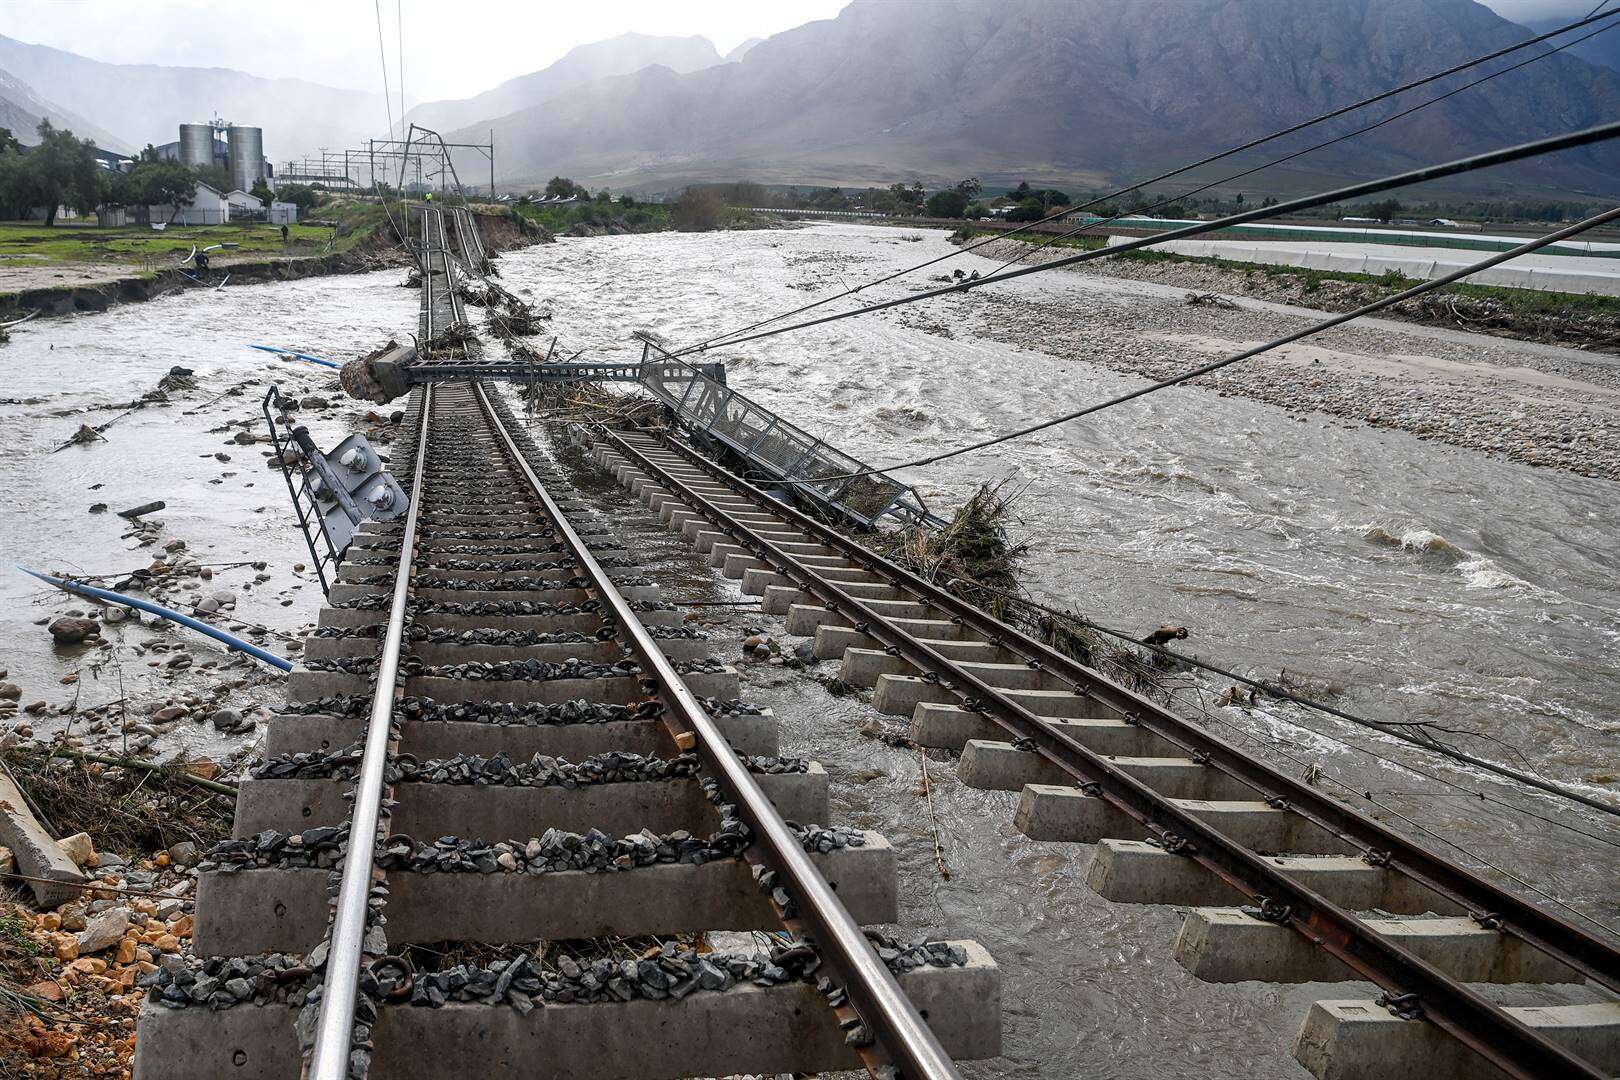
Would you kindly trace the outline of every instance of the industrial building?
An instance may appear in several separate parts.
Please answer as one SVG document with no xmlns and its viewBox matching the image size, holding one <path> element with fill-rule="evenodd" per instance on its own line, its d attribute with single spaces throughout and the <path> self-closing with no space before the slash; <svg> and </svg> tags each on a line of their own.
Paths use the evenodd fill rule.
<svg viewBox="0 0 1620 1080">
<path fill-rule="evenodd" d="M 274 187 L 274 171 L 264 154 L 262 128 L 215 122 L 180 124 L 178 140 L 155 148 L 160 159 L 179 162 L 188 166 L 216 166 L 227 170 L 232 188 L 248 191 L 261 179 Z"/>
</svg>

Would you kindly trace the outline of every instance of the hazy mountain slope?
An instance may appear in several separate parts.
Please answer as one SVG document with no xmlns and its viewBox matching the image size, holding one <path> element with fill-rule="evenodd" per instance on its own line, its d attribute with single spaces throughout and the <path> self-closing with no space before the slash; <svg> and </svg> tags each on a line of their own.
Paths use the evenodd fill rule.
<svg viewBox="0 0 1620 1080">
<path fill-rule="evenodd" d="M 387 124 L 382 96 L 332 88 L 296 79 L 264 79 L 230 69 L 109 64 L 64 51 L 0 36 L 0 68 L 17 76 L 46 97 L 95 121 L 135 147 L 175 141 L 180 122 L 207 121 L 214 112 L 226 120 L 263 128 L 266 154 L 277 162 L 312 151 L 319 146 L 354 146 Z"/>
<path fill-rule="evenodd" d="M 1130 177 L 1298 120 L 1528 35 L 1471 0 L 1017 0 L 857 0 L 837 16 L 776 35 L 753 48 L 742 61 L 682 75 L 661 67 L 582 86 L 564 97 L 493 121 L 504 176 L 527 181 L 558 173 L 622 187 L 704 178 L 887 181 L 916 176 L 931 179 L 1045 177 L 1081 186 Z M 1293 174 L 1268 174 L 1255 190 L 1314 181 L 1323 173 L 1363 176 L 1620 117 L 1620 75 L 1560 54 L 1311 159 Z M 1580 150 L 1516 171 L 1515 180 L 1551 189 L 1620 190 L 1620 156 Z"/>
<path fill-rule="evenodd" d="M 754 37 L 746 39 L 724 55 L 723 62 L 738 62 L 755 46 L 761 43 L 765 39 Z"/>
<path fill-rule="evenodd" d="M 663 37 L 629 33 L 614 38 L 575 47 L 561 59 L 546 68 L 510 80 L 473 98 L 424 103 L 408 111 L 407 120 L 441 132 L 508 114 L 542 103 L 555 96 L 597 79 L 628 74 L 657 63 L 680 73 L 700 70 L 723 62 L 713 44 L 706 37 Z"/>
<path fill-rule="evenodd" d="M 131 153 L 129 144 L 78 115 L 42 98 L 26 83 L 4 71 L 0 71 L 0 126 L 7 127 L 24 145 L 38 145 L 39 139 L 36 130 L 41 119 L 49 119 L 54 127 L 71 131 L 76 137 L 92 139 L 98 147 L 120 153 Z"/>
</svg>

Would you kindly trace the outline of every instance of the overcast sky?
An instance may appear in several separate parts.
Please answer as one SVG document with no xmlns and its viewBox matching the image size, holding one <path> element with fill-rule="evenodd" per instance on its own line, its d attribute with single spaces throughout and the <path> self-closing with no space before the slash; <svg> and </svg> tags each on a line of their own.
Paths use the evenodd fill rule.
<svg viewBox="0 0 1620 1080">
<path fill-rule="evenodd" d="M 266 77 L 291 76 L 335 86 L 371 90 L 382 89 L 375 4 L 366 0 L 280 0 L 266 4 L 237 0 L 0 0 L 0 34 L 110 62 L 229 67 Z M 471 96 L 509 78 L 546 67 L 576 45 L 636 31 L 650 35 L 706 35 L 723 54 L 748 37 L 765 37 L 811 20 L 833 17 L 849 0 L 613 0 L 607 3 L 580 3 L 573 0 L 490 0 L 469 6 L 467 18 L 445 18 L 444 0 L 376 0 L 381 5 L 391 88 L 398 96 L 396 10 L 403 12 L 405 92 L 409 101 Z M 1584 15 L 1597 0 L 1486 0 L 1496 11 L 1515 20 Z"/>
<path fill-rule="evenodd" d="M 849 0 L 611 0 L 605 3 L 570 0 L 490 0 L 466 6 L 466 18 L 445 17 L 457 7 L 440 0 L 280 0 L 270 3 L 218 0 L 0 0 L 0 34 L 110 62 L 229 67 L 266 77 L 290 76 L 334 86 L 381 91 L 376 5 L 381 7 L 390 83 L 396 96 L 396 9 L 403 13 L 405 91 L 410 101 L 468 97 L 515 76 L 544 68 L 578 45 L 633 31 L 653 35 L 709 37 L 722 55 L 749 37 L 766 37 L 808 21 L 833 17 Z"/>
</svg>

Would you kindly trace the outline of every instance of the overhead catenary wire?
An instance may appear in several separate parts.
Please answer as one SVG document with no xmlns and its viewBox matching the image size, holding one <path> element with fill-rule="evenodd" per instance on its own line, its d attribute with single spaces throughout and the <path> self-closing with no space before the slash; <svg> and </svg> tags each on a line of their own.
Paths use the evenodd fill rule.
<svg viewBox="0 0 1620 1080">
<path fill-rule="evenodd" d="M 1424 749 L 1491 772 L 1552 795 L 1574 801 L 1615 817 L 1620 817 L 1620 808 L 1554 782 L 1444 745 L 1434 740 L 1412 736 L 1402 729 L 1417 725 L 1385 722 L 1357 715 L 1277 686 L 1136 638 L 1127 633 L 1104 626 L 1084 616 L 1050 607 L 1016 594 L 955 577 L 946 585 L 962 584 L 1011 601 L 1050 616 L 1067 620 L 1081 626 L 1127 642 L 1173 661 L 1204 670 L 1255 688 L 1272 697 L 1318 711 Z M 1619 842 L 1583 834 L 1615 846 L 1620 846 Z"/>
<path fill-rule="evenodd" d="M 404 71 L 403 44 L 403 0 L 396 0 L 396 27 L 397 37 L 396 60 L 396 70 L 400 108 L 399 115 L 401 124 L 405 123 L 406 111 L 405 78 Z"/>
<path fill-rule="evenodd" d="M 1405 814 L 1374 798 L 1372 792 L 1359 790 L 1323 770 L 1320 777 L 1355 798 L 1362 799 L 1415 829 L 1462 853 L 1595 927 L 1609 933 L 1620 934 L 1620 929 L 1596 919 L 1553 894 Z M 1460 793 L 1490 801 L 1543 821 L 1557 822 L 1481 792 L 1473 792 L 1453 782 L 1404 762 L 1400 762 L 1326 733 L 1307 728 L 1314 734 L 1367 754 L 1390 765 L 1459 789 Z M 1306 770 L 1311 769 L 1311 763 L 1288 751 L 1280 740 L 1268 735 L 1262 735 L 1271 745 L 1271 750 Z M 1246 737 L 1263 734 L 1240 726 L 1217 715 L 1201 709 L 1205 717 Z M 1580 830 L 1572 830 L 1590 837 Z"/>
<path fill-rule="evenodd" d="M 379 54 L 383 84 L 383 96 L 389 124 L 389 137 L 393 140 L 396 131 L 392 104 L 391 90 L 387 71 L 386 52 L 382 17 L 380 7 L 381 0 L 374 0 L 379 46 Z"/>
<path fill-rule="evenodd" d="M 678 350 L 674 355 L 684 355 L 728 338 L 736 337 L 918 271 L 990 243 L 1023 233 L 1105 203 L 1111 200 L 1327 121 L 1331 120 L 1602 20 L 1620 16 L 1620 9 L 1599 15 L 1599 11 L 1611 0 L 1604 0 L 1585 17 L 1555 29 L 1469 60 L 1297 123 L 1155 176 L 1117 189 L 1109 193 L 953 251 L 738 329 L 722 333 Z"/>
<path fill-rule="evenodd" d="M 772 482 L 779 486 L 822 485 L 929 465 L 1021 438 L 1188 382 L 1221 369 L 1443 287 L 1461 279 L 1620 218 L 1620 207 L 1606 212 L 1416 286 L 1345 313 L 1339 314 L 1265 343 L 1179 374 L 1010 432 L 909 461 L 805 480 L 781 479 Z M 1051 262 L 1029 270 L 1059 265 Z"/>
<path fill-rule="evenodd" d="M 1620 136 L 1620 121 L 1466 157 L 1279 203 L 1189 225 L 1161 234 L 1128 240 L 1105 249 L 1093 250 L 976 279 L 971 279 L 913 294 L 791 324 L 729 340 L 716 347 L 728 347 L 954 293 L 1132 251 L 1171 241 L 1189 238 L 1247 223 L 1438 179 L 1452 177 L 1553 152 L 1590 145 Z M 675 352 L 659 348 L 667 357 L 678 358 L 692 352 L 708 351 L 709 345 Z"/>
<path fill-rule="evenodd" d="M 1131 216 L 1152 212 L 1224 184 L 1239 180 L 1380 128 L 1499 77 L 1540 61 L 1620 26 L 1617 20 L 1549 50 L 1483 76 L 1365 126 L 1242 171 L 1209 182 L 1142 207 L 1085 223 L 1042 240 L 1033 247 L 1035 253 L 1086 232 L 1093 231 Z M 1010 257 L 990 273 L 996 274 L 1021 261 L 1031 252 Z M 1011 233 L 1003 233 L 990 239 L 995 240 L 1005 239 Z"/>
<path fill-rule="evenodd" d="M 383 22 L 380 6 L 381 0 L 374 1 L 383 87 L 383 98 L 388 119 L 390 140 L 395 138 L 395 127 L 387 68 Z M 409 245 L 409 230 L 408 211 L 402 210 L 403 226 L 394 220 L 394 215 L 388 204 L 387 195 L 378 189 L 378 196 L 390 226 L 402 244 Z M 375 164 L 373 158 L 372 184 L 376 189 Z"/>
</svg>

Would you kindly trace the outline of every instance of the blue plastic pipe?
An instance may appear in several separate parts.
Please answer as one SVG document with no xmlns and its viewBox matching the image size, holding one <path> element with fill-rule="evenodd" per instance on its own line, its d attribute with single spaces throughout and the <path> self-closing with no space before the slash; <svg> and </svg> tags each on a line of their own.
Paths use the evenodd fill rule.
<svg viewBox="0 0 1620 1080">
<path fill-rule="evenodd" d="M 258 344 L 251 344 L 247 347 L 280 355 L 288 355 L 334 369 L 341 369 L 342 365 L 336 362 L 287 349 Z"/>
<path fill-rule="evenodd" d="M 292 662 L 234 635 L 196 619 L 160 605 L 105 589 L 71 581 L 35 571 L 18 565 L 17 569 L 68 592 L 95 599 L 111 602 L 157 615 L 220 641 L 230 649 L 242 652 L 283 672 L 292 671 Z"/>
</svg>

